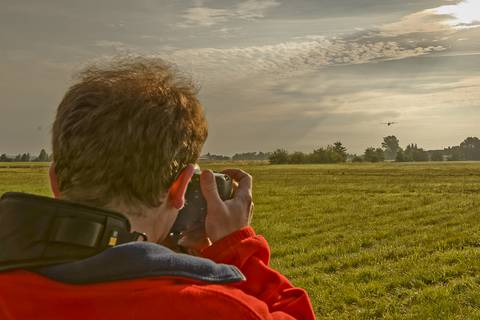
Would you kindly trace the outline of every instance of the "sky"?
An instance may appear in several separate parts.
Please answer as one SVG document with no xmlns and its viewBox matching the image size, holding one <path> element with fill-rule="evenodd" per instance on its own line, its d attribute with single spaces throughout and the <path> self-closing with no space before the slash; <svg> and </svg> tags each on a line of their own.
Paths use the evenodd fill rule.
<svg viewBox="0 0 480 320">
<path fill-rule="evenodd" d="M 396 135 L 403 146 L 413 142 L 427 149 L 438 149 L 458 144 L 469 136 L 480 136 L 480 0 L 221 0 L 166 1 L 142 0 L 66 1 L 62 0 L 28 1 L 0 1 L 0 153 L 15 154 L 22 152 L 37 154 L 41 148 L 51 150 L 50 141 L 51 127 L 57 106 L 76 72 L 92 61 L 125 54 L 156 56 L 176 64 L 181 71 L 191 76 L 201 88 L 199 96 L 204 106 L 209 124 L 209 136 L 203 152 L 230 155 L 238 152 L 269 151 L 279 148 L 307 152 L 339 140 L 353 153 L 361 154 L 369 146 L 380 146 L 383 136 Z M 391 126 L 381 124 L 388 121 L 398 122 Z"/>
</svg>

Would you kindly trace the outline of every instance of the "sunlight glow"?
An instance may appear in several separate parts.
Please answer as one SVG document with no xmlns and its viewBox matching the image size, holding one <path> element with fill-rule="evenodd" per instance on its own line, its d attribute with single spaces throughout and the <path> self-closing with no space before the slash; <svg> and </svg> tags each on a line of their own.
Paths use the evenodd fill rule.
<svg viewBox="0 0 480 320">
<path fill-rule="evenodd" d="M 441 6 L 435 9 L 436 14 L 447 15 L 451 15 L 452 19 L 447 22 L 450 25 L 456 28 L 467 28 L 476 27 L 480 26 L 480 0 L 466 0 L 454 5 Z"/>
</svg>

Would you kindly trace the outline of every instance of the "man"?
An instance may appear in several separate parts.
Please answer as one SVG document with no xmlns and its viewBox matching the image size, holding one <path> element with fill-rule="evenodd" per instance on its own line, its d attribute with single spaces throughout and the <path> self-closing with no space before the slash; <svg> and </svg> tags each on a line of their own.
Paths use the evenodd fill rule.
<svg viewBox="0 0 480 320">
<path fill-rule="evenodd" d="M 174 68 L 161 60 L 150 58 L 127 58 L 102 66 L 93 66 L 82 72 L 74 85 L 70 87 L 58 108 L 52 131 L 53 161 L 50 170 L 50 182 L 55 198 L 72 201 L 93 207 L 114 210 L 127 216 L 134 231 L 142 233 L 149 242 L 133 242 L 111 248 L 86 259 L 52 266 L 38 271 L 14 270 L 0 273 L 0 319 L 279 319 L 314 319 L 313 311 L 307 293 L 302 289 L 293 287 L 285 277 L 269 267 L 269 249 L 266 241 L 249 226 L 253 209 L 251 176 L 240 170 L 231 169 L 225 171 L 237 184 L 233 199 L 225 201 L 220 200 L 212 171 L 203 171 L 200 178 L 201 190 L 208 204 L 204 233 L 188 232 L 179 243 L 196 256 L 177 253 L 160 244 L 166 241 L 179 211 L 184 205 L 184 195 L 194 171 L 193 165 L 198 158 L 207 135 L 207 127 L 202 108 L 192 84 L 176 74 Z"/>
</svg>

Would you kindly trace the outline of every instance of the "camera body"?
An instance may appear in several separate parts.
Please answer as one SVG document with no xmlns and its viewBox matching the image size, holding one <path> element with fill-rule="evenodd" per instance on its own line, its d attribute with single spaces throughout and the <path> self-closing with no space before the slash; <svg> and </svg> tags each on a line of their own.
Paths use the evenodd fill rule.
<svg viewBox="0 0 480 320">
<path fill-rule="evenodd" d="M 174 234 L 179 234 L 184 231 L 192 229 L 199 225 L 204 225 L 207 212 L 207 204 L 200 187 L 200 178 L 201 170 L 196 169 L 187 188 L 185 196 L 185 205 L 179 212 L 178 216 L 170 232 Z M 233 187 L 231 178 L 227 175 L 220 173 L 214 172 L 214 175 L 216 182 L 219 195 L 222 200 L 227 200 L 231 198 L 233 193 Z"/>
</svg>

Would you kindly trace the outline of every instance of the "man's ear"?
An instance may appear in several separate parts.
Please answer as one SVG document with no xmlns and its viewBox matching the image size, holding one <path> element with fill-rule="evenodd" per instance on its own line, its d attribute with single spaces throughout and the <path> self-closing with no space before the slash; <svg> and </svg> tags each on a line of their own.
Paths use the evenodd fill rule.
<svg viewBox="0 0 480 320">
<path fill-rule="evenodd" d="M 58 187 L 57 178 L 55 170 L 55 164 L 52 162 L 50 166 L 49 171 L 50 184 L 52 192 L 55 198 L 59 198 L 60 197 L 60 193 Z"/>
<path fill-rule="evenodd" d="M 170 187 L 168 193 L 168 200 L 170 205 L 179 210 L 183 208 L 185 201 L 184 197 L 189 183 L 194 173 L 195 169 L 194 165 L 189 164 L 180 174 Z"/>
</svg>

